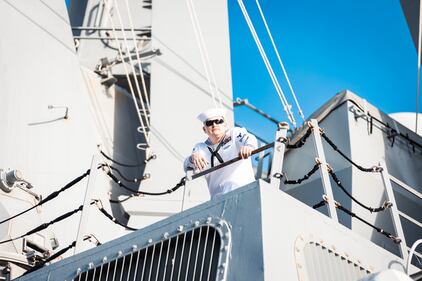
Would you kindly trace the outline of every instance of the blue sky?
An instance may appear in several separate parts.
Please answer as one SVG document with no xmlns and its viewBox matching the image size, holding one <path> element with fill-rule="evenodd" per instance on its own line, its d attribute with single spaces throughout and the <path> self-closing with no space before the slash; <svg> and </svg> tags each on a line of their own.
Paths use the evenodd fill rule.
<svg viewBox="0 0 422 281">
<path fill-rule="evenodd" d="M 337 93 L 344 89 L 349 89 L 387 113 L 408 111 L 415 112 L 415 104 L 417 69 L 417 54 L 413 44 L 399 0 L 352 0 L 326 1 L 304 0 L 299 1 L 277 0 L 268 1 L 261 0 L 260 4 L 266 17 L 289 77 L 306 117 Z M 229 10 L 233 90 L 233 97 L 248 98 L 251 103 L 280 120 L 287 120 L 280 101 L 267 72 L 236 0 L 228 0 Z M 290 103 L 294 104 L 281 70 L 271 46 L 259 15 L 255 0 L 243 0 Z M 238 106 L 235 110 L 236 121 L 261 136 L 270 140 L 274 133 L 274 125 L 246 108 Z"/>
<path fill-rule="evenodd" d="M 328 1 L 302 0 L 298 1 L 286 0 L 261 0 L 260 4 L 263 10 L 282 59 L 303 111 L 307 117 L 335 94 L 345 89 L 351 90 L 386 113 L 415 111 L 415 103 L 417 71 L 417 55 L 400 4 L 400 0 L 344 0 Z M 279 120 L 287 120 L 281 104 L 236 0 L 228 0 L 230 30 L 233 97 L 247 98 L 254 105 Z M 294 104 L 259 15 L 255 0 L 243 0 L 290 104 Z M 251 131 L 268 140 L 273 138 L 275 125 L 245 107 L 235 107 L 235 121 L 245 126 Z M 296 113 L 296 120 L 300 119 Z M 297 109 L 293 107 L 295 114 Z"/>
</svg>

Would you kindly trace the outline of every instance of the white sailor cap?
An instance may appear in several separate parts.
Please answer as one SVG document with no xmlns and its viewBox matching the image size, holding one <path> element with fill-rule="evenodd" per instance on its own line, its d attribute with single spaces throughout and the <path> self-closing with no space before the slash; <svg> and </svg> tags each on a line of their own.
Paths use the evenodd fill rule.
<svg viewBox="0 0 422 281">
<path fill-rule="evenodd" d="M 223 117 L 225 120 L 226 110 L 223 108 L 211 108 L 207 110 L 198 115 L 197 118 L 198 119 L 203 123 L 209 119 L 215 117 Z"/>
</svg>

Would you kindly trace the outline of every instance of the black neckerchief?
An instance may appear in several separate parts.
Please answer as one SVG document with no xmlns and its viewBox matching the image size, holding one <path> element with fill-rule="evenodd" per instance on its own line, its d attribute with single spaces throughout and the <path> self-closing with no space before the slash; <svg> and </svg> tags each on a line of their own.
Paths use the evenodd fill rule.
<svg viewBox="0 0 422 281">
<path fill-rule="evenodd" d="M 224 163 L 224 161 L 221 156 L 218 152 L 220 149 L 225 143 L 224 141 L 226 136 L 224 136 L 216 148 L 214 152 L 211 147 L 207 146 L 207 147 L 211 154 L 211 167 L 214 167 L 214 158 L 215 156 L 220 163 Z"/>
</svg>

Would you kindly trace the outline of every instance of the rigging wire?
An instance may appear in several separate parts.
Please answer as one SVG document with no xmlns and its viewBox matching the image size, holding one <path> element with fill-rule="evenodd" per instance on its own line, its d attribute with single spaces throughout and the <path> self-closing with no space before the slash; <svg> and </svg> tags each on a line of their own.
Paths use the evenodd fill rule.
<svg viewBox="0 0 422 281">
<path fill-rule="evenodd" d="M 124 58 L 122 49 L 120 45 L 119 41 L 116 36 L 116 31 L 109 6 L 106 0 L 103 0 L 108 17 L 109 17 L 114 36 L 114 39 L 118 47 L 119 55 L 123 62 L 122 65 L 123 65 L 130 90 L 135 107 L 138 118 L 141 124 L 142 132 L 144 136 L 147 146 L 150 147 L 149 139 L 148 136 L 145 124 L 141 115 L 140 112 L 141 111 L 137 102 L 137 99 L 135 95 L 133 86 L 130 77 L 129 71 L 127 68 L 126 63 L 124 63 Z M 135 77 L 134 81 L 137 81 L 136 77 Z M 127 56 L 130 57 L 130 54 Z M 132 66 L 132 61 L 131 64 Z"/>
<path fill-rule="evenodd" d="M 147 107 L 149 112 L 151 112 L 150 103 L 144 77 L 143 71 L 141 58 L 139 54 L 140 52 L 137 45 L 135 32 L 134 31 L 134 25 L 132 19 L 131 13 L 128 0 L 125 0 L 128 18 L 130 23 L 130 28 L 132 35 L 134 45 L 136 53 L 137 63 L 138 61 L 138 66 L 141 78 L 142 88 L 143 86 L 143 91 L 146 102 Z"/>
<path fill-rule="evenodd" d="M 124 44 L 128 53 L 127 58 L 129 59 L 129 63 L 131 67 L 134 81 L 135 81 L 135 85 L 141 105 L 145 118 L 145 120 L 147 127 L 150 127 L 149 119 L 148 118 L 148 114 L 146 110 L 144 101 L 143 101 L 141 92 L 138 80 L 136 75 L 136 71 L 134 67 L 134 63 L 133 62 L 132 57 L 130 54 L 130 50 L 126 34 L 123 31 L 122 35 Z M 120 9 L 116 0 L 113 0 L 114 6 L 116 9 L 117 14 L 120 25 L 122 29 L 124 28 L 123 21 L 121 16 Z M 142 69 L 139 70 L 142 71 Z"/>
<path fill-rule="evenodd" d="M 215 106 L 217 106 L 217 100 L 216 96 L 218 96 L 220 107 L 222 107 L 222 102 L 215 79 L 213 70 L 212 69 L 205 43 L 203 38 L 201 28 L 198 19 L 196 15 L 196 11 L 194 6 L 192 0 L 186 0 L 186 5 L 187 3 L 188 10 L 194 31 L 194 33 L 198 46 L 202 62 L 207 79 L 209 88 L 212 95 L 213 101 Z"/>
<path fill-rule="evenodd" d="M 296 128 L 296 122 L 294 118 L 293 114 L 291 110 L 291 106 L 288 102 L 285 96 L 277 79 L 270 63 L 264 49 L 263 49 L 262 45 L 251 20 L 245 7 L 242 0 L 237 0 L 240 7 L 244 17 L 247 23 L 253 37 L 260 53 L 271 79 L 285 111 L 289 120 L 292 125 Z"/>
<path fill-rule="evenodd" d="M 52 225 L 65 219 L 77 213 L 83 209 L 83 205 L 80 205 L 79 207 L 60 216 L 47 223 L 44 223 L 30 230 L 24 234 L 20 236 L 13 238 L 1 241 L 0 240 L 0 245 L 3 244 L 14 241 L 15 240 L 23 238 L 45 229 Z M 91 205 L 95 203 L 95 201 L 94 201 L 90 203 L 92 204 Z"/>
<path fill-rule="evenodd" d="M 87 170 L 85 173 L 78 177 L 73 180 L 60 189 L 52 193 L 35 205 L 13 216 L 8 218 L 1 221 L 0 220 L 0 224 L 2 224 L 15 218 L 22 215 L 35 208 L 53 199 L 59 195 L 62 192 L 68 189 L 76 184 L 84 178 L 90 174 L 90 170 Z"/>
<path fill-rule="evenodd" d="M 282 69 L 287 82 L 298 109 L 298 113 L 305 122 L 305 118 L 295 93 L 292 86 L 289 78 L 285 69 L 284 65 L 282 61 L 275 43 L 270 30 L 263 12 L 260 5 L 259 0 L 255 0 L 260 13 L 262 19 L 271 42 L 274 50 L 276 54 L 277 58 Z"/>
</svg>

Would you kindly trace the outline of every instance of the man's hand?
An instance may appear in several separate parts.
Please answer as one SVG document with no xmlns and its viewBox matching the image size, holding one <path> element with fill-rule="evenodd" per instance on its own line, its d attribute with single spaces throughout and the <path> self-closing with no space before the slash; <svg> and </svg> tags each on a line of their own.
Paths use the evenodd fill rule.
<svg viewBox="0 0 422 281">
<path fill-rule="evenodd" d="M 195 170 L 199 170 L 201 171 L 206 167 L 208 163 L 205 157 L 198 152 L 193 152 L 191 156 L 191 162 L 193 163 L 194 167 Z"/>
<path fill-rule="evenodd" d="M 242 146 L 240 147 L 239 156 L 244 159 L 249 158 L 247 157 L 251 156 L 251 154 L 253 150 L 253 148 L 249 146 Z"/>
</svg>

